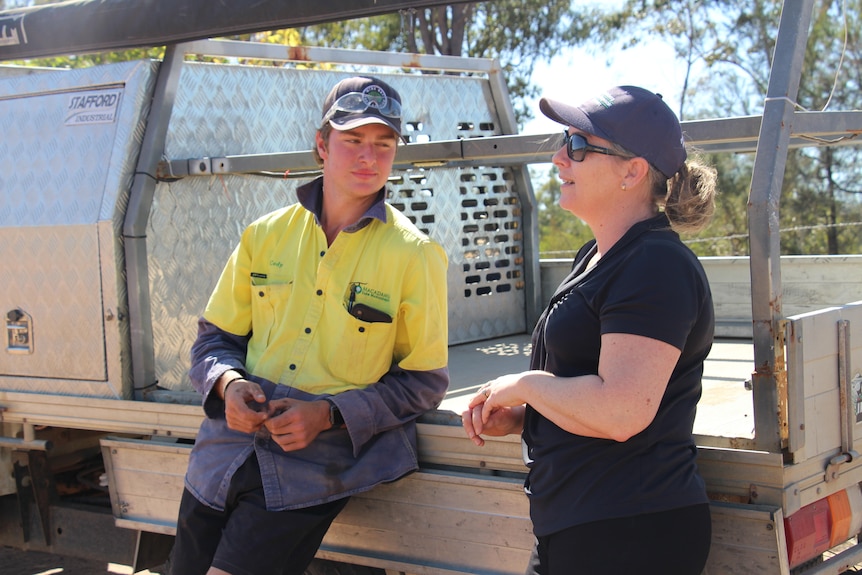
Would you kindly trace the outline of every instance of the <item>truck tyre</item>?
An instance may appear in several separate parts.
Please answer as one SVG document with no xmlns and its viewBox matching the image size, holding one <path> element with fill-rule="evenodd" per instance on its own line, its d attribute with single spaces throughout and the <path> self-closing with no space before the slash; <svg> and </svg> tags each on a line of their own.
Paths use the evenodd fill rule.
<svg viewBox="0 0 862 575">
<path fill-rule="evenodd" d="M 304 575 L 386 575 L 384 570 L 371 567 L 344 563 L 319 559 L 314 559 L 306 570 Z"/>
</svg>

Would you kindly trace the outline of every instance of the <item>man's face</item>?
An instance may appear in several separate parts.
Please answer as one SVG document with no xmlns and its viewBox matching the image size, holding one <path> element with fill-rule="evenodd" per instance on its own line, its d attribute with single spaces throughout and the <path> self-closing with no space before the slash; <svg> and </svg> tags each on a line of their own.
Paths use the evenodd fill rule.
<svg viewBox="0 0 862 575">
<path fill-rule="evenodd" d="M 319 133 L 317 137 L 318 152 L 323 160 L 323 172 L 326 185 L 333 192 L 345 196 L 364 198 L 374 194 L 384 186 L 391 172 L 397 148 L 397 135 L 390 127 L 380 124 L 369 124 L 349 130 L 341 131 L 333 129 L 330 133 L 328 143 L 324 143 Z"/>
</svg>

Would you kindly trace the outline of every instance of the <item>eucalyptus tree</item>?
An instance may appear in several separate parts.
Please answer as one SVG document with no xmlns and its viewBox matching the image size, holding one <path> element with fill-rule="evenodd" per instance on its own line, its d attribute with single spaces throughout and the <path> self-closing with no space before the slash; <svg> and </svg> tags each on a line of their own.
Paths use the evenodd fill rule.
<svg viewBox="0 0 862 575">
<path fill-rule="evenodd" d="M 689 72 L 681 93 L 685 108 L 679 111 L 681 118 L 694 118 L 754 115 L 762 111 L 774 55 L 781 4 L 770 0 L 628 0 L 606 25 L 616 33 L 608 36 L 606 41 L 617 41 L 626 49 L 636 49 L 642 40 L 657 36 L 672 43 L 679 59 L 687 63 Z M 859 218 L 860 176 L 860 148 L 855 146 L 837 147 L 819 146 L 792 150 L 787 160 L 780 217 L 783 253 L 860 253 L 862 222 Z M 859 36 L 862 0 L 824 0 L 815 6 L 796 105 L 801 110 L 848 110 L 862 108 L 862 41 Z M 751 167 L 751 156 L 734 156 L 719 163 L 733 175 L 724 182 L 722 202 L 744 203 L 750 181 L 738 176 Z M 719 221 L 707 233 L 739 223 L 737 218 L 721 219 L 739 210 L 719 207 Z M 736 235 L 727 230 L 728 239 Z"/>
</svg>

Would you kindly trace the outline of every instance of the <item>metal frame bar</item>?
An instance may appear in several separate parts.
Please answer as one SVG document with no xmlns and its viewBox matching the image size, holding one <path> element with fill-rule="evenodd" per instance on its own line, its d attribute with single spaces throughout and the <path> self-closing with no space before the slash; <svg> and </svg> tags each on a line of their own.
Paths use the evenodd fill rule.
<svg viewBox="0 0 862 575">
<path fill-rule="evenodd" d="M 150 3 L 144 11 L 136 0 L 80 0 L 76 2 L 66 2 L 0 11 L 0 18 L 9 40 L 0 46 L 0 60 L 19 59 L 157 46 L 220 36 L 228 36 L 326 23 L 452 4 L 451 0 L 319 0 L 315 2 L 285 2 L 281 0 L 222 0 L 214 7 L 200 0 L 177 0 Z M 477 0 L 458 0 L 464 3 Z M 88 33 L 80 34 L 84 28 Z"/>
<path fill-rule="evenodd" d="M 794 111 L 813 9 L 814 0 L 784 1 L 754 163 L 749 202 L 749 230 L 755 369 L 752 380 L 754 401 L 755 441 L 761 450 L 780 452 L 787 438 L 786 372 L 783 365 L 784 349 L 781 302 L 780 241 L 778 211 L 785 167 L 794 117 Z"/>
<path fill-rule="evenodd" d="M 465 140 L 445 140 L 423 143 L 413 143 L 400 147 L 394 166 L 400 169 L 414 167 L 471 165 L 491 161 L 501 165 L 547 163 L 557 148 L 559 133 L 529 135 L 506 135 Z M 319 170 L 309 151 L 263 154 L 236 155 L 223 157 L 163 160 L 159 165 L 158 176 L 162 178 L 220 174 L 234 174 L 291 171 L 291 176 Z M 862 111 L 824 112 L 805 112 L 795 111 L 793 117 L 788 147 L 837 146 L 862 145 Z M 687 141 L 694 149 L 706 153 L 730 152 L 739 153 L 755 153 L 762 116 L 742 117 L 682 122 Z"/>
<path fill-rule="evenodd" d="M 164 152 L 166 136 L 179 81 L 184 52 L 175 46 L 169 46 L 159 70 L 145 132 L 125 216 L 123 232 L 128 296 L 132 365 L 132 380 L 135 399 L 142 399 L 147 389 L 156 385 L 153 331 L 150 302 L 146 236 L 146 228 L 157 182 L 149 174 L 155 173 L 159 162 Z"/>
<path fill-rule="evenodd" d="M 365 66 L 376 66 L 429 71 L 463 72 L 501 76 L 500 64 L 494 59 L 387 52 L 302 46 L 291 46 L 232 40 L 200 40 L 181 44 L 183 53 L 237 59 L 272 60 L 290 62 L 305 62 Z M 515 131 L 514 116 L 510 111 L 512 125 L 508 126 L 510 133 Z"/>
</svg>

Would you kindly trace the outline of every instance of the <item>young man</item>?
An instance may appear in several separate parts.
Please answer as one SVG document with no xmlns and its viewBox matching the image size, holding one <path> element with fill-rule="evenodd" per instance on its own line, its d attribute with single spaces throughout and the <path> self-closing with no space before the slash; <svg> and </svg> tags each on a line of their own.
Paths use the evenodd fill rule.
<svg viewBox="0 0 862 575">
<path fill-rule="evenodd" d="M 297 189 L 298 203 L 266 215 L 248 227 L 226 265 L 204 313 L 191 354 L 191 381 L 203 395 L 206 417 L 199 432 L 187 471 L 170 571 L 173 575 L 217 574 L 248 575 L 302 575 L 333 520 L 353 495 L 416 470 L 415 418 L 438 405 L 448 387 L 446 257 L 442 248 L 416 229 L 406 217 L 383 201 L 401 130 L 401 96 L 387 83 L 372 77 L 352 77 L 338 83 L 327 96 L 314 148 L 323 175 Z"/>
</svg>

